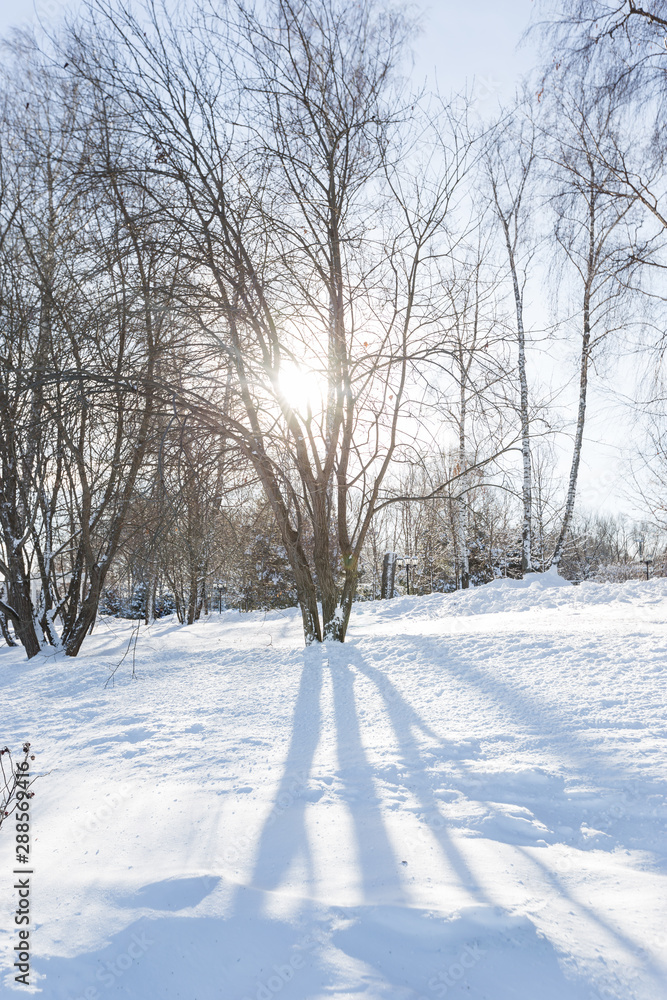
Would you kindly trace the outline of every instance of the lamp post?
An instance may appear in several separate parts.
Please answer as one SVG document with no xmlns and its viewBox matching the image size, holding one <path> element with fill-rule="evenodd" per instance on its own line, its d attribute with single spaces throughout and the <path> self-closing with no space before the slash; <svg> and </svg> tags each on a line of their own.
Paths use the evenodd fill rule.
<svg viewBox="0 0 667 1000">
<path fill-rule="evenodd" d="M 635 536 L 639 558 L 639 561 L 643 563 L 646 567 L 646 580 L 650 580 L 650 568 L 654 559 L 647 554 L 647 549 L 649 548 L 646 537 L 643 531 L 639 531 Z M 655 551 L 654 546 L 650 547 Z"/>
<path fill-rule="evenodd" d="M 216 580 L 213 585 L 213 589 L 217 592 L 218 600 L 218 610 L 221 614 L 222 606 L 222 594 L 224 589 L 224 585 L 222 581 Z"/>
<path fill-rule="evenodd" d="M 418 560 L 416 556 L 401 556 L 396 559 L 396 565 L 399 569 L 404 567 L 406 570 L 406 583 L 407 595 L 410 595 L 410 567 L 416 568 Z"/>
</svg>

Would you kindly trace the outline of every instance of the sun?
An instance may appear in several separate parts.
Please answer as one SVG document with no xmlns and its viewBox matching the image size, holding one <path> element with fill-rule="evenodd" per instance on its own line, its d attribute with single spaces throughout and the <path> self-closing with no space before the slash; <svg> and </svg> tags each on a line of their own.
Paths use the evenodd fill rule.
<svg viewBox="0 0 667 1000">
<path fill-rule="evenodd" d="M 327 391 L 327 383 L 323 374 L 304 367 L 292 362 L 285 362 L 281 367 L 278 381 L 280 390 L 293 410 L 301 416 L 306 416 L 309 410 L 312 414 L 321 413 L 325 406 Z"/>
</svg>

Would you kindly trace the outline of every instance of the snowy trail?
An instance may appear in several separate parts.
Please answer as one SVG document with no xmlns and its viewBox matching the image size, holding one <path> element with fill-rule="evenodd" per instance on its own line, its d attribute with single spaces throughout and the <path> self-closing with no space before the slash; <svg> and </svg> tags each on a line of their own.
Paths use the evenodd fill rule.
<svg viewBox="0 0 667 1000">
<path fill-rule="evenodd" d="M 572 587 L 540 582 L 502 582 L 476 591 L 357 606 L 347 645 L 302 650 L 296 614 L 226 614 L 185 629 L 161 621 L 138 639 L 135 681 L 129 655 L 106 690 L 103 684 L 125 650 L 132 626 L 116 621 L 102 622 L 80 658 L 41 657 L 27 664 L 15 650 L 0 649 L 0 695 L 6 743 L 31 739 L 45 774 L 36 787 L 33 827 L 36 990 L 49 1000 L 178 999 L 192 1000 L 410 1000 L 455 996 L 493 1000 L 664 1000 L 667 996 L 667 753 L 666 746 L 667 582 Z M 0 846 L 3 918 L 0 938 L 4 989 L 13 996 L 11 842 L 3 830 Z"/>
</svg>

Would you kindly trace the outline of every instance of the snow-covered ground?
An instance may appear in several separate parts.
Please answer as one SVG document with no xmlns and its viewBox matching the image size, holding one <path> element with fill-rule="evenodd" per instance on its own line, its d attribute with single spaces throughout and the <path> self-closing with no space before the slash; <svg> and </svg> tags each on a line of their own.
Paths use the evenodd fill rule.
<svg viewBox="0 0 667 1000">
<path fill-rule="evenodd" d="M 572 587 L 552 578 L 498 583 L 474 591 L 356 606 L 346 646 L 302 649 L 299 618 L 293 613 L 218 614 L 190 628 L 167 620 L 139 633 L 132 680 L 132 652 L 120 663 L 113 687 L 103 685 L 127 648 L 133 623 L 103 620 L 77 660 L 52 655 L 26 662 L 19 651 L 0 649 L 1 741 L 15 748 L 30 739 L 42 770 L 33 802 L 34 990 L 50 1000 L 420 1000 L 445 997 L 496 1000 L 656 1000 L 667 997 L 667 794 L 665 688 L 667 657 L 667 581 Z M 0 831 L 2 992 L 29 991 L 13 982 L 13 824 Z"/>
</svg>

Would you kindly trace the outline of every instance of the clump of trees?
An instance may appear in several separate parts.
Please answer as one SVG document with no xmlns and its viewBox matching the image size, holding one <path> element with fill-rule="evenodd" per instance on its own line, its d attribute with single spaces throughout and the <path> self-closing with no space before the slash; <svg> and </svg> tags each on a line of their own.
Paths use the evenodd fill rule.
<svg viewBox="0 0 667 1000">
<path fill-rule="evenodd" d="M 99 611 L 151 619 L 172 609 L 188 624 L 215 606 L 300 606 L 305 641 L 344 640 L 353 600 L 377 596 L 383 553 L 387 548 L 417 557 L 411 588 L 423 593 L 549 568 L 586 579 L 608 560 L 621 564 L 630 552 L 576 506 L 592 378 L 631 344 L 655 358 L 663 305 L 655 285 L 666 223 L 662 212 L 664 63 L 658 8 L 569 2 L 547 30 L 561 55 L 539 83 L 491 122 L 476 122 L 467 100 L 414 91 L 404 73 L 413 26 L 407 12 L 370 0 L 275 0 L 261 8 L 199 0 L 175 13 L 149 3 L 91 0 L 48 41 L 14 34 L 0 96 L 0 575 L 0 627 L 7 643 L 20 642 L 31 657 L 47 644 L 76 656 Z M 561 484 L 550 445 L 564 410 L 534 359 L 565 338 L 577 356 L 569 473 Z M 655 427 L 664 395 L 657 365 L 650 399 Z M 551 285 L 551 316 L 535 311 L 536 288 Z"/>
</svg>

